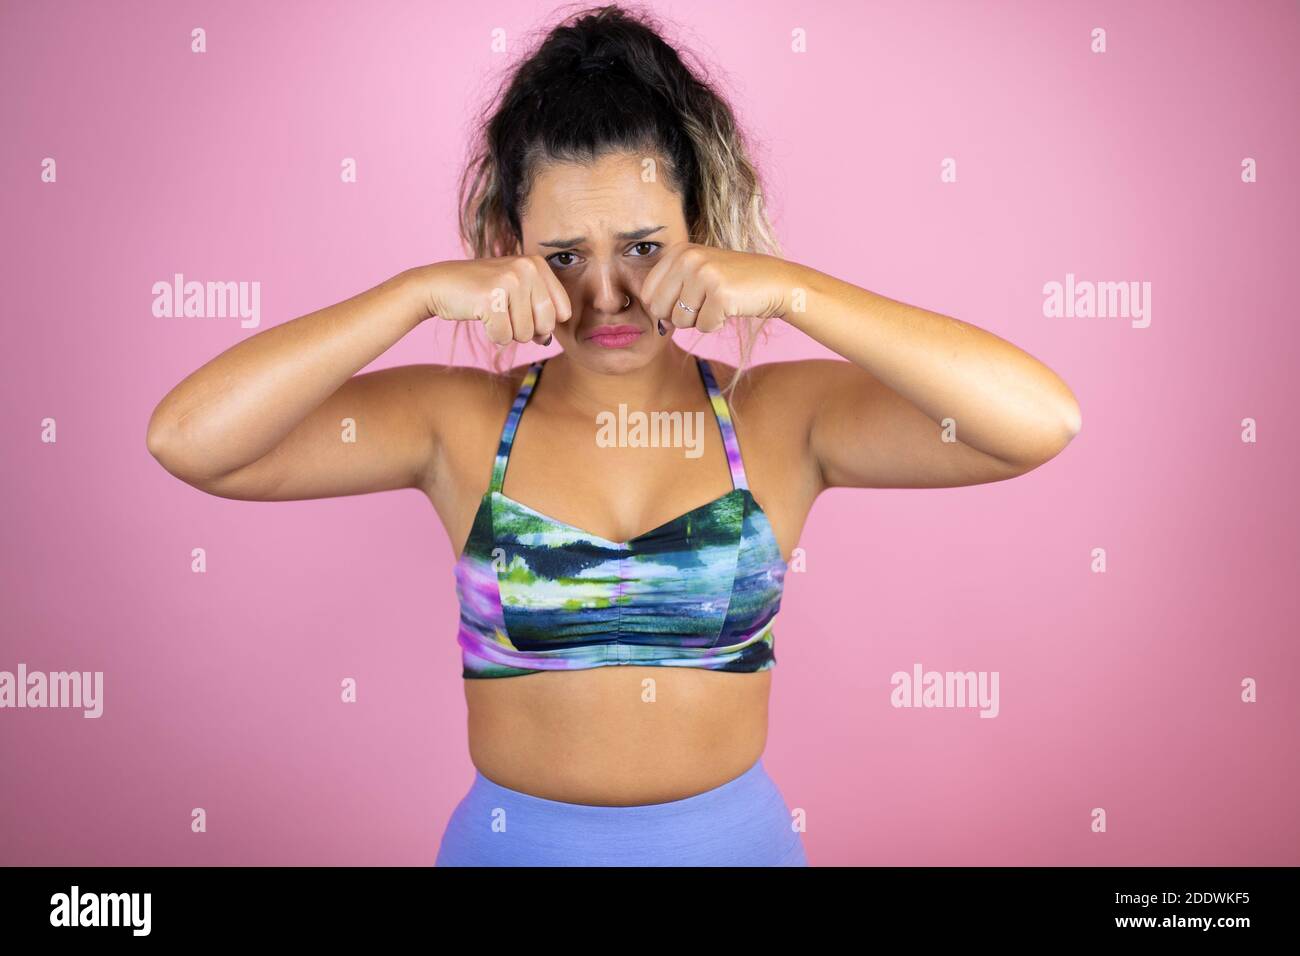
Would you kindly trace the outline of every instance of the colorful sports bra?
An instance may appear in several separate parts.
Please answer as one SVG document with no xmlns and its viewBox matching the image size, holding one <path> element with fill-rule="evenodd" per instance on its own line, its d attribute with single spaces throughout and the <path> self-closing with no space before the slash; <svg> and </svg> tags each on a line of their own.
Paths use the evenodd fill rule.
<svg viewBox="0 0 1300 956">
<path fill-rule="evenodd" d="M 612 665 L 671 666 L 738 672 L 766 671 L 775 665 L 772 624 L 780 604 L 787 567 L 767 518 L 749 491 L 730 413 L 707 363 L 695 358 L 717 419 L 732 476 L 733 490 L 626 542 L 613 542 L 548 516 L 501 493 L 508 460 L 521 415 L 546 360 L 528 368 L 504 426 L 489 488 L 480 502 L 464 551 L 454 568 L 461 614 L 458 635 L 465 679 L 511 677 L 551 670 L 576 670 Z"/>
</svg>

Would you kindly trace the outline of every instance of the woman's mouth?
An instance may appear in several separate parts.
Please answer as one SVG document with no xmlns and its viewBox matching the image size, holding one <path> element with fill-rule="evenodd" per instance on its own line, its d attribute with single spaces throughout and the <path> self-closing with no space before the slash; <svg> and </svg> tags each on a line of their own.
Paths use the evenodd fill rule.
<svg viewBox="0 0 1300 956">
<path fill-rule="evenodd" d="M 637 326 L 623 324 L 601 326 L 597 328 L 587 337 L 587 341 L 604 348 L 614 349 L 627 347 L 639 339 L 644 332 Z"/>
</svg>

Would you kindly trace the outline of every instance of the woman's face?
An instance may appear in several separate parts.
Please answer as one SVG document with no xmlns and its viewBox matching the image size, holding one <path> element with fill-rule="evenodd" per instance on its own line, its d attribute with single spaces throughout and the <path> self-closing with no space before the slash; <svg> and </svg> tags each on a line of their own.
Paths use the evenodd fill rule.
<svg viewBox="0 0 1300 956">
<path fill-rule="evenodd" d="M 663 184 L 658 160 L 642 155 L 608 154 L 590 165 L 552 164 L 540 170 L 521 217 L 523 254 L 543 256 L 568 293 L 573 312 L 572 321 L 557 324 L 553 334 L 569 358 L 583 367 L 602 372 L 624 372 L 644 366 L 669 345 L 674 327 L 665 322 L 669 335 L 659 336 L 655 323 L 643 311 L 637 298 L 643 280 L 668 246 L 689 239 L 680 197 Z"/>
</svg>

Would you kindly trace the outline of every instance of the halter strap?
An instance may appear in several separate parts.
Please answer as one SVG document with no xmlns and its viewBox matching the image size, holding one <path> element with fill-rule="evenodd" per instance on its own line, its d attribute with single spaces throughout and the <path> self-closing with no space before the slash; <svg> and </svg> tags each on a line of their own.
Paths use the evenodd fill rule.
<svg viewBox="0 0 1300 956">
<path fill-rule="evenodd" d="M 695 356 L 696 364 L 707 391 L 720 431 L 734 488 L 747 489 L 748 485 L 730 411 L 707 362 Z M 533 391 L 546 359 L 533 362 L 524 375 L 502 431 L 491 479 L 490 491 L 499 493 L 502 489 L 509 456 L 522 412 Z"/>
<path fill-rule="evenodd" d="M 522 411 L 532 392 L 545 360 L 540 360 L 533 363 L 525 373 L 503 429 L 494 465 L 490 486 L 491 492 L 500 492 L 502 488 L 509 455 Z"/>
<path fill-rule="evenodd" d="M 734 488 L 747 490 L 748 486 L 742 459 L 729 408 L 717 385 L 709 363 L 695 355 L 697 365 L 709 395 L 722 437 Z"/>
</svg>

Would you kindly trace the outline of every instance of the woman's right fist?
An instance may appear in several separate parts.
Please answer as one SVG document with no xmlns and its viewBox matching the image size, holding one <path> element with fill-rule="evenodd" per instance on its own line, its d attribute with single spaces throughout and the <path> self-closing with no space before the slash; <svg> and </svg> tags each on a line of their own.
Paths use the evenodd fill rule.
<svg viewBox="0 0 1300 956">
<path fill-rule="evenodd" d="M 512 341 L 523 343 L 531 341 L 545 344 L 558 322 L 568 322 L 572 316 L 571 304 L 564 288 L 542 256 L 508 256 L 504 257 L 445 261 L 417 270 L 429 316 L 454 321 L 482 321 L 490 341 L 502 347 Z"/>
</svg>

